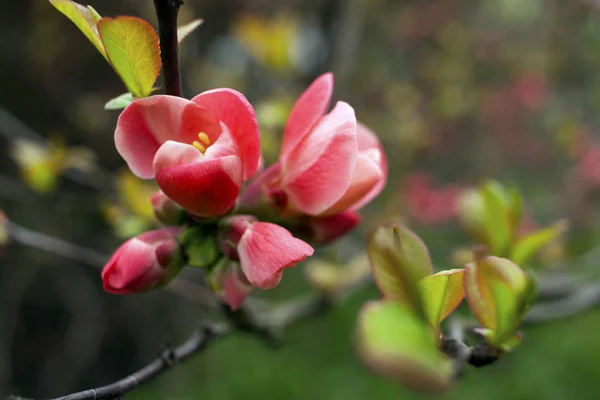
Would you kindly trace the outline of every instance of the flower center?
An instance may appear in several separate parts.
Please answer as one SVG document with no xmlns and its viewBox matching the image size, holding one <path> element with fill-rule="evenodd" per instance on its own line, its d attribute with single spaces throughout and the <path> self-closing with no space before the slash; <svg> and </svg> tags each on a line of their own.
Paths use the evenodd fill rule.
<svg viewBox="0 0 600 400">
<path fill-rule="evenodd" d="M 192 146 L 199 150 L 203 155 L 206 151 L 206 149 L 211 143 L 209 136 L 204 132 L 199 132 L 197 137 L 199 139 L 192 142 Z"/>
</svg>

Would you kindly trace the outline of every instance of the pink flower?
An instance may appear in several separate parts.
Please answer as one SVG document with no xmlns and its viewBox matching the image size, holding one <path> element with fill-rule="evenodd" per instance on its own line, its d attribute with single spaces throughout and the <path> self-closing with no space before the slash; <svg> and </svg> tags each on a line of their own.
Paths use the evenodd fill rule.
<svg viewBox="0 0 600 400">
<path fill-rule="evenodd" d="M 248 281 L 241 270 L 239 264 L 235 263 L 231 263 L 229 264 L 217 269 L 213 272 L 212 277 L 213 284 L 216 286 L 216 292 L 220 299 L 228 305 L 233 310 L 239 309 L 253 288 L 253 287 Z"/>
<path fill-rule="evenodd" d="M 353 109 L 346 102 L 338 102 L 332 111 L 326 114 L 332 96 L 333 86 L 333 74 L 327 73 L 316 79 L 297 101 L 286 124 L 280 155 L 280 161 L 266 170 L 261 179 L 266 184 L 268 195 L 274 204 L 278 206 L 287 214 L 302 214 L 314 216 L 330 216 L 349 209 L 356 210 L 368 202 L 382 190 L 387 178 L 387 162 L 381 146 L 376 136 L 367 128 L 357 123 Z"/>
<path fill-rule="evenodd" d="M 281 226 L 272 223 L 258 222 L 253 216 L 237 215 L 232 217 L 226 222 L 226 226 L 219 234 L 219 244 L 226 256 L 232 260 L 240 262 L 242 271 L 251 284 L 262 289 L 269 289 L 278 285 L 282 277 L 283 269 L 290 267 L 312 255 L 314 251 L 312 247 L 303 241 L 292 236 L 290 232 Z"/>
<path fill-rule="evenodd" d="M 436 225 L 444 223 L 454 218 L 458 215 L 458 200 L 462 190 L 458 185 L 450 185 L 440 188 L 433 188 L 435 182 L 433 176 L 427 173 L 412 173 L 406 179 L 403 190 L 407 201 L 408 210 L 412 218 L 423 224 L 430 225 Z"/>
<path fill-rule="evenodd" d="M 144 291 L 166 284 L 173 278 L 183 265 L 183 260 L 179 253 L 179 245 L 176 237 L 179 232 L 178 228 L 165 228 L 144 233 L 127 241 L 120 246 L 103 268 L 102 277 L 104 288 L 107 292 L 115 294 L 126 294 Z"/>
<path fill-rule="evenodd" d="M 202 217 L 212 217 L 222 215 L 231 209 L 239 193 L 243 181 L 250 178 L 256 171 L 259 165 L 260 149 L 258 126 L 253 108 L 242 94 L 230 89 L 216 89 L 199 94 L 190 101 L 182 98 L 164 95 L 158 95 L 133 101 L 120 115 L 115 132 L 115 143 L 118 151 L 125 160 L 133 173 L 142 178 L 149 179 L 154 177 L 164 193 L 192 214 Z"/>
<path fill-rule="evenodd" d="M 600 185 L 600 146 L 593 144 L 591 144 L 586 150 L 582 152 L 582 155 L 576 167 L 576 172 L 589 186 L 594 187 Z"/>
</svg>

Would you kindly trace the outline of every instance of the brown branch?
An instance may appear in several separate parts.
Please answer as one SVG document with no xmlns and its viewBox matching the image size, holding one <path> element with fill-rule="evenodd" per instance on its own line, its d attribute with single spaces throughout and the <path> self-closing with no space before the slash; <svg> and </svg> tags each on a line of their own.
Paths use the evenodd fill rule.
<svg viewBox="0 0 600 400">
<path fill-rule="evenodd" d="M 227 325 L 221 325 L 211 324 L 205 326 L 196 332 L 182 344 L 174 350 L 167 348 L 162 350 L 157 358 L 145 367 L 122 379 L 109 385 L 97 388 L 71 394 L 50 400 L 85 400 L 108 399 L 119 399 L 127 393 L 138 387 L 142 383 L 146 382 L 163 373 L 179 363 L 202 351 L 208 345 L 216 339 L 227 335 L 232 332 Z M 6 400 L 30 400 L 12 395 L 6 398 Z"/>
<path fill-rule="evenodd" d="M 154 0 L 154 3 L 158 20 L 158 31 L 160 42 L 161 58 L 165 90 L 166 94 L 175 96 L 182 97 L 182 87 L 178 51 L 177 22 L 179 7 L 183 4 L 183 0 Z"/>
<path fill-rule="evenodd" d="M 5 221 L 11 239 L 15 242 L 72 260 L 80 262 L 98 269 L 102 269 L 110 257 L 101 253 L 46 234 L 34 231 L 19 225 L 9 220 Z M 177 277 L 164 289 L 182 298 L 212 308 L 216 308 L 218 304 L 210 290 L 198 284 L 185 279 L 181 277 Z"/>
</svg>

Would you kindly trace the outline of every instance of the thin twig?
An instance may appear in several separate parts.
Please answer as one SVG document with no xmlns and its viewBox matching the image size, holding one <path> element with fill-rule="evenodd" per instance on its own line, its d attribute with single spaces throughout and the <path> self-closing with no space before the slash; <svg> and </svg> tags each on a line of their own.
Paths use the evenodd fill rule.
<svg viewBox="0 0 600 400">
<path fill-rule="evenodd" d="M 181 0 L 154 0 L 154 3 L 158 20 L 158 31 L 160 42 L 161 57 L 165 90 L 166 94 L 176 96 L 182 97 L 182 87 L 178 52 L 177 19 L 179 8 L 184 2 Z"/>
<path fill-rule="evenodd" d="M 540 323 L 573 316 L 593 307 L 600 305 L 600 283 L 592 283 L 582 287 L 576 288 L 568 295 L 562 298 L 556 300 L 536 303 L 527 314 L 524 319 L 524 323 Z"/>
<path fill-rule="evenodd" d="M 8 220 L 5 221 L 11 239 L 15 242 L 69 259 L 84 263 L 95 268 L 102 269 L 110 257 L 91 249 L 86 248 L 52 236 L 31 230 Z M 212 308 L 216 308 L 218 304 L 210 290 L 198 284 L 177 276 L 165 289 L 170 292 L 195 303 L 203 305 Z"/>
<path fill-rule="evenodd" d="M 109 385 L 97 388 L 71 394 L 50 400 L 85 400 L 108 399 L 117 399 L 136 388 L 141 384 L 148 381 L 170 369 L 178 363 L 185 360 L 202 351 L 205 347 L 218 338 L 228 335 L 231 331 L 227 325 L 207 324 L 174 350 L 164 349 L 155 360 L 143 368 L 124 378 Z M 17 396 L 10 396 L 5 400 L 28 400 Z"/>
</svg>

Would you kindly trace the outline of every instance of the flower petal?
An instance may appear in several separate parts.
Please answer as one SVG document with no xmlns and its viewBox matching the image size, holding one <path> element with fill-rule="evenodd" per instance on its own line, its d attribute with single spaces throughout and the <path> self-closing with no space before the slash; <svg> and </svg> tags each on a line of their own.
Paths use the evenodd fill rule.
<svg viewBox="0 0 600 400">
<path fill-rule="evenodd" d="M 119 116 L 115 132 L 115 143 L 117 150 L 126 162 L 133 173 L 142 178 L 148 179 L 154 176 L 152 164 L 155 155 L 160 146 L 167 140 L 171 140 L 188 142 L 188 132 L 193 130 L 195 135 L 202 129 L 213 131 L 209 128 L 215 124 L 208 120 L 207 112 L 188 100 L 179 97 L 164 95 L 157 95 L 133 101 Z"/>
<path fill-rule="evenodd" d="M 291 112 L 285 127 L 280 156 L 281 160 L 286 160 L 292 151 L 310 131 L 327 110 L 331 101 L 333 90 L 334 81 L 332 73 L 326 73 L 317 78 L 304 92 L 296 102 Z"/>
<path fill-rule="evenodd" d="M 211 159 L 203 158 L 191 163 L 173 163 L 173 156 L 167 151 L 174 146 L 163 145 L 157 154 L 154 162 L 157 182 L 164 193 L 192 214 L 203 217 L 213 217 L 221 215 L 229 211 L 237 199 L 242 181 L 242 168 L 240 158 L 234 155 Z M 185 161 L 187 156 L 187 150 L 180 160 Z"/>
<path fill-rule="evenodd" d="M 228 127 L 239 146 L 241 160 L 243 167 L 243 176 L 245 180 L 250 178 L 257 171 L 260 155 L 260 144 L 259 129 L 254 110 L 252 106 L 242 94 L 232 89 L 214 89 L 202 93 L 193 98 L 192 101 L 207 110 L 214 119 L 221 121 Z"/>
<path fill-rule="evenodd" d="M 357 161 L 356 122 L 354 111 L 347 103 L 338 102 L 333 111 L 325 116 L 293 151 L 285 164 L 282 160 L 282 187 L 288 195 L 290 204 L 300 211 L 310 215 L 318 215 L 328 209 L 339 200 L 349 187 Z"/>
<path fill-rule="evenodd" d="M 290 232 L 278 225 L 270 223 L 258 222 L 246 230 L 238 245 L 238 249 L 242 270 L 251 284 L 262 289 L 269 289 L 278 285 L 281 279 L 284 268 L 291 267 L 314 253 L 313 248 L 303 241 L 292 236 Z"/>
<path fill-rule="evenodd" d="M 366 203 L 372 199 L 371 194 L 376 195 L 373 191 L 373 188 L 380 183 L 383 178 L 383 174 L 378 161 L 380 157 L 380 152 L 376 149 L 372 149 L 368 151 L 358 154 L 356 167 L 349 187 L 340 200 L 339 200 L 330 208 L 322 214 L 323 216 L 334 215 L 349 209 L 354 210 L 359 209 L 361 205 Z"/>
<path fill-rule="evenodd" d="M 358 210 L 368 203 L 378 195 L 379 195 L 386 185 L 388 177 L 388 166 L 387 157 L 383 148 L 383 147 L 378 138 L 368 127 L 359 122 L 357 125 L 357 144 L 359 153 L 366 151 L 371 151 L 370 155 L 373 160 L 377 161 L 381 172 L 381 176 L 377 183 L 372 188 L 370 192 L 365 195 L 362 199 L 353 205 L 352 210 Z M 373 153 L 371 149 L 376 149 L 378 153 Z"/>
</svg>

